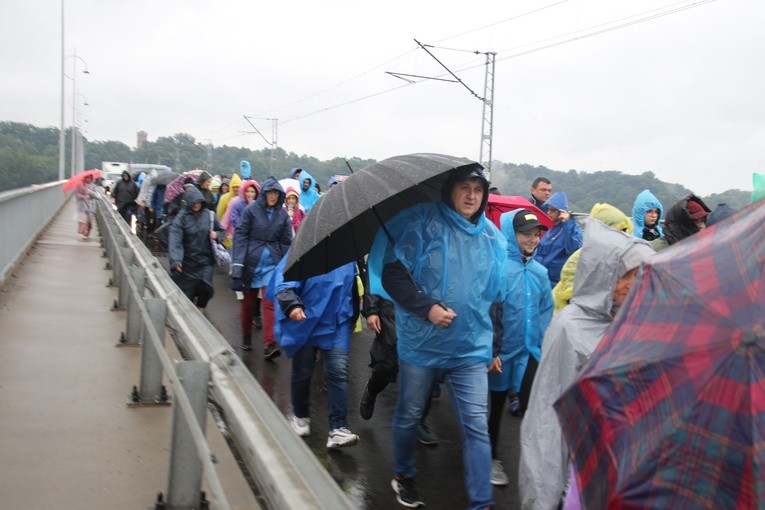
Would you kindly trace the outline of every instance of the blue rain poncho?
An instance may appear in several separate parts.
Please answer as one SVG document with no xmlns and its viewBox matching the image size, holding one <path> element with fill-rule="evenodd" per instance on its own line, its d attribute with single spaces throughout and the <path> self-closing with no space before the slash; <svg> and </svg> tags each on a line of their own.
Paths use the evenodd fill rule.
<svg viewBox="0 0 765 510">
<path fill-rule="evenodd" d="M 499 355 L 504 370 L 502 374 L 489 373 L 489 388 L 494 391 L 519 390 L 528 362 L 529 355 L 540 361 L 543 336 L 552 317 L 553 303 L 551 289 L 546 268 L 531 258 L 524 265 L 512 221 L 519 210 L 515 210 L 500 215 L 501 231 L 507 241 L 506 283 L 507 287 L 506 296 L 502 304 L 502 342 Z"/>
<path fill-rule="evenodd" d="M 664 211 L 660 202 L 652 192 L 646 189 L 638 194 L 633 204 L 632 215 L 633 231 L 633 235 L 639 238 L 643 238 L 643 233 L 645 226 L 644 220 L 646 211 L 653 209 L 659 209 L 659 215 L 655 228 L 660 236 L 664 235 L 661 226 L 661 222 L 664 217 Z"/>
<path fill-rule="evenodd" d="M 305 211 L 307 214 L 320 197 L 318 192 L 315 187 L 316 183 L 315 179 L 305 170 L 302 170 L 299 177 L 300 187 L 300 193 L 299 202 Z M 311 180 L 308 190 L 302 190 L 303 182 L 307 179 Z"/>
<path fill-rule="evenodd" d="M 285 281 L 283 275 L 284 268 L 288 255 L 285 255 L 277 266 L 265 297 L 277 301 L 279 305 L 274 307 L 276 319 L 274 329 L 275 336 L 288 357 L 292 358 L 303 346 L 308 345 L 324 350 L 337 349 L 349 350 L 349 341 L 357 313 L 353 303 L 357 272 L 355 263 L 351 262 L 324 274 L 312 277 L 304 281 Z M 303 306 L 306 319 L 299 321 L 292 320 L 285 313 L 296 306 Z"/>
<path fill-rule="evenodd" d="M 399 213 L 385 224 L 395 243 L 392 247 L 383 229 L 379 230 L 370 252 L 369 269 L 371 293 L 393 300 L 383 288 L 381 277 L 383 265 L 398 261 L 410 272 L 423 294 L 450 307 L 457 315 L 449 328 L 439 328 L 425 318 L 415 316 L 397 303 L 395 307 L 399 358 L 415 366 L 437 368 L 450 368 L 479 361 L 491 363 L 493 333 L 489 310 L 492 302 L 502 301 L 504 288 L 503 282 L 504 266 L 507 260 L 505 239 L 496 227 L 481 214 L 473 224 L 441 201 L 413 205 Z"/>
</svg>

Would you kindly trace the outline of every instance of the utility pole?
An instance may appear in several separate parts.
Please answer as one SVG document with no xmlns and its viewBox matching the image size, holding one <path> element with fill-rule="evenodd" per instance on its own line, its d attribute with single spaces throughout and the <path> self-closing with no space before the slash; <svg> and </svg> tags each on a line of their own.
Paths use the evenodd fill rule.
<svg viewBox="0 0 765 510">
<path fill-rule="evenodd" d="M 275 152 L 277 144 L 278 119 L 274 118 L 264 119 L 259 120 L 270 120 L 272 123 L 272 140 L 270 141 L 265 138 L 265 137 L 251 121 L 252 117 L 250 117 L 243 115 L 244 118 L 247 122 L 255 131 L 271 148 L 270 166 L 269 170 L 271 175 L 273 175 L 273 168 L 275 156 Z M 247 133 L 253 133 L 251 132 L 244 132 Z"/>
<path fill-rule="evenodd" d="M 487 180 L 491 181 L 492 150 L 493 134 L 494 77 L 496 52 L 486 52 L 486 64 L 485 81 L 483 103 L 483 115 L 481 141 L 479 161 L 486 170 L 486 176 Z M 484 150 L 486 150 L 487 158 L 484 160 Z"/>
<path fill-rule="evenodd" d="M 415 39 L 416 43 L 444 68 L 454 79 L 446 79 L 435 77 L 430 77 L 399 73 L 389 72 L 387 73 L 413 83 L 408 77 L 429 79 L 443 81 L 456 82 L 460 84 L 483 103 L 481 143 L 479 153 L 479 161 L 486 170 L 486 178 L 490 181 L 491 177 L 493 117 L 493 111 L 494 101 L 493 96 L 494 86 L 495 52 L 471 52 L 477 54 L 482 53 L 486 54 L 486 69 L 484 91 L 484 97 L 479 96 L 471 89 L 453 72 L 434 55 L 427 47 L 434 48 L 434 46 L 422 44 Z M 484 160 L 484 148 L 488 157 Z"/>
</svg>

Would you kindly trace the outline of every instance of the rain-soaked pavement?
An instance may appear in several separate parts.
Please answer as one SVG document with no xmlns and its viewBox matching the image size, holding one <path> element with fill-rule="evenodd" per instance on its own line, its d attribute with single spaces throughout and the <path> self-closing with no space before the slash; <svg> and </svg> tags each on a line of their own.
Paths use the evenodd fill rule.
<svg viewBox="0 0 765 510">
<path fill-rule="evenodd" d="M 317 365 L 311 397 L 312 435 L 305 439 L 310 448 L 360 510 L 387 510 L 404 507 L 398 505 L 390 487 L 392 469 L 391 422 L 397 394 L 397 385 L 390 385 L 378 396 L 374 416 L 368 421 L 361 418 L 358 412 L 358 403 L 369 373 L 369 347 L 374 335 L 365 328 L 363 332 L 351 336 L 349 387 L 349 429 L 360 436 L 359 444 L 351 447 L 329 451 L 326 447 L 328 428 L 326 394 L 322 387 L 321 364 Z M 418 445 L 417 458 L 418 474 L 417 479 L 418 489 L 428 509 L 464 509 L 467 503 L 463 479 L 460 435 L 446 389 L 443 385 L 441 397 L 433 401 L 428 421 L 440 440 L 437 446 Z M 240 350 L 239 303 L 228 287 L 229 277 L 219 268 L 215 276 L 215 295 L 208 305 L 207 311 L 209 320 L 231 344 L 281 411 L 287 416 L 291 413 L 289 385 L 290 381 L 291 361 L 283 355 L 272 362 L 263 360 L 259 329 L 254 331 L 252 351 L 244 352 Z M 520 509 L 517 484 L 520 420 L 506 412 L 502 424 L 500 458 L 511 481 L 509 486 L 494 488 L 495 509 Z M 166 258 L 157 253 L 162 265 L 166 267 Z"/>
</svg>

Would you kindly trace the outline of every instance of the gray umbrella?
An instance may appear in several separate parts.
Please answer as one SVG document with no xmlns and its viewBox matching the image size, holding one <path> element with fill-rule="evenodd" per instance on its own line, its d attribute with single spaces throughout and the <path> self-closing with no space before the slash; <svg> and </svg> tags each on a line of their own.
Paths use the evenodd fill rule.
<svg viewBox="0 0 765 510">
<path fill-rule="evenodd" d="M 399 212 L 417 203 L 434 201 L 441 198 L 441 189 L 451 170 L 469 166 L 482 167 L 477 163 L 468 159 L 438 154 L 413 154 L 393 157 L 371 165 L 353 174 L 332 188 L 319 199 L 301 224 L 292 244 L 284 272 L 285 280 L 303 280 L 329 271 L 350 262 L 362 259 L 369 251 L 379 228 Z"/>
<path fill-rule="evenodd" d="M 155 178 L 153 182 L 157 185 L 167 185 L 180 175 L 171 171 L 164 170 L 160 170 L 160 171 Z"/>
</svg>

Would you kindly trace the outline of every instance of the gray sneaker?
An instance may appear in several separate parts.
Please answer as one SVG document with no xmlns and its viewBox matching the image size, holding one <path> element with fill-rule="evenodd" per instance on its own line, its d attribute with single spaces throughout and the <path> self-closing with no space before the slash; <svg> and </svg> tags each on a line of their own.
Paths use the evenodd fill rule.
<svg viewBox="0 0 765 510">
<path fill-rule="evenodd" d="M 326 447 L 331 449 L 355 445 L 358 441 L 359 437 L 346 428 L 344 427 L 334 429 L 329 432 L 328 439 Z"/>
<path fill-rule="evenodd" d="M 300 418 L 293 415 L 290 419 L 290 424 L 294 432 L 301 437 L 305 437 L 310 435 L 310 418 Z"/>
<path fill-rule="evenodd" d="M 499 459 L 492 460 L 491 479 L 491 484 L 497 486 L 504 486 L 509 484 L 509 479 L 504 471 L 503 466 Z"/>
<path fill-rule="evenodd" d="M 430 430 L 429 426 L 424 423 L 419 423 L 417 430 L 417 435 L 418 441 L 422 444 L 431 446 L 438 444 L 438 439 L 436 435 Z"/>
</svg>

